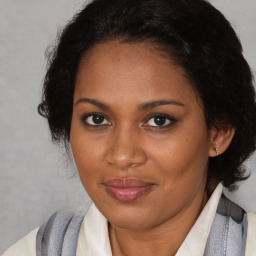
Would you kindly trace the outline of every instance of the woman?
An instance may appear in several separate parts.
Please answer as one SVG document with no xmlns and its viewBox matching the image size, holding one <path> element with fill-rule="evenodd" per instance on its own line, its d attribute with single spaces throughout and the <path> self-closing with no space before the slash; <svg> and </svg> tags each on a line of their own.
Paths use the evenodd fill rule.
<svg viewBox="0 0 256 256">
<path fill-rule="evenodd" d="M 255 228 L 256 218 L 254 214 L 246 214 L 243 209 L 231 202 L 222 195 L 222 184 L 232 190 L 237 182 L 245 179 L 243 163 L 256 148 L 256 105 L 251 71 L 242 54 L 242 47 L 235 33 L 224 16 L 207 2 L 198 0 L 95 0 L 84 8 L 66 27 L 51 58 L 49 68 L 45 78 L 43 99 L 38 112 L 48 119 L 53 140 L 57 142 L 64 141 L 67 147 L 71 147 L 81 181 L 94 203 L 86 215 L 63 212 L 54 214 L 46 224 L 35 230 L 7 251 L 4 255 L 176 255 L 255 255 Z"/>
</svg>

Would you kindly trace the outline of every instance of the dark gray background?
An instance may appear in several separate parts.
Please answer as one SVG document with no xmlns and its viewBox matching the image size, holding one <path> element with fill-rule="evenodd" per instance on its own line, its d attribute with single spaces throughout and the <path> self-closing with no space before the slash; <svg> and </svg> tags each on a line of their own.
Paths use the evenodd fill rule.
<svg viewBox="0 0 256 256">
<path fill-rule="evenodd" d="M 37 113 L 37 106 L 40 100 L 42 81 L 44 76 L 46 63 L 44 56 L 44 51 L 49 44 L 53 43 L 58 29 L 83 5 L 84 1 L 74 0 L 0 0 L 0 139 L 1 143 L 0 160 L 0 223 L 0 253 L 10 245 L 29 231 L 44 222 L 49 214 L 60 208 L 67 207 L 85 207 L 89 205 L 89 200 L 78 180 L 77 176 L 71 177 L 75 172 L 74 164 L 66 158 L 63 148 L 56 147 L 51 143 L 50 136 L 46 122 Z M 233 25 L 243 44 L 245 56 L 254 71 L 256 69 L 256 32 L 255 28 L 256 20 L 256 0 L 213 0 L 209 1 L 223 12 Z M 239 190 L 229 195 L 248 210 L 256 212 L 256 175 L 252 174 L 251 178 L 242 184 Z M 256 154 L 247 164 L 253 174 L 256 170 Z"/>
</svg>

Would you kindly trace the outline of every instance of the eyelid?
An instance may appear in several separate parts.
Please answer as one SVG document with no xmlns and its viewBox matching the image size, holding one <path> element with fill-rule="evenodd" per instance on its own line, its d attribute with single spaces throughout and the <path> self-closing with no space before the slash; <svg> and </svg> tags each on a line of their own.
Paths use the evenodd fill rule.
<svg viewBox="0 0 256 256">
<path fill-rule="evenodd" d="M 147 117 L 145 121 L 144 121 L 142 126 L 145 127 L 155 128 L 158 129 L 163 128 L 161 129 L 166 128 L 167 128 L 173 125 L 177 122 L 177 121 L 178 120 L 173 117 L 167 114 L 159 113 L 155 114 L 154 114 Z M 167 125 L 162 126 L 160 125 L 153 126 L 149 125 L 144 125 L 149 122 L 152 118 L 158 117 L 160 117 L 158 116 L 163 117 L 170 121 L 171 122 Z"/>
<path fill-rule="evenodd" d="M 99 127 L 110 126 L 112 124 L 109 120 L 109 118 L 105 115 L 101 113 L 97 112 L 93 112 L 86 114 L 82 115 L 81 120 L 84 124 L 84 125 L 92 127 Z M 87 122 L 86 121 L 87 118 L 94 116 L 94 115 L 98 115 L 104 117 L 104 119 L 108 121 L 110 123 L 108 124 L 91 124 Z"/>
</svg>

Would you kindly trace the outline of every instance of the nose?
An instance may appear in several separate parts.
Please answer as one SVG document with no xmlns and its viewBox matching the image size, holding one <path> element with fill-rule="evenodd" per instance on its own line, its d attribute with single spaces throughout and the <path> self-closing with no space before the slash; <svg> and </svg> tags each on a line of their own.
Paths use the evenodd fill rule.
<svg viewBox="0 0 256 256">
<path fill-rule="evenodd" d="M 113 133 L 110 139 L 112 141 L 109 144 L 108 150 L 106 156 L 106 161 L 110 164 L 121 170 L 127 170 L 127 169 L 142 165 L 147 161 L 147 157 L 141 142 L 140 135 L 127 129 L 124 129 Z"/>
</svg>

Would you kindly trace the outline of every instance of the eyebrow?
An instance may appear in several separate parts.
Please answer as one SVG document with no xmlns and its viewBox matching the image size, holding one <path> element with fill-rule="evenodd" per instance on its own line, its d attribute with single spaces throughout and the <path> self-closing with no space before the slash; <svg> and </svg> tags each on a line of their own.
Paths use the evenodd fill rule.
<svg viewBox="0 0 256 256">
<path fill-rule="evenodd" d="M 154 101 L 142 104 L 139 106 L 139 110 L 144 110 L 157 107 L 163 105 L 173 105 L 180 106 L 184 107 L 185 105 L 182 103 L 177 101 L 171 100 L 157 100 L 159 101 Z"/>
<path fill-rule="evenodd" d="M 177 101 L 171 100 L 156 100 L 158 101 L 153 101 L 141 104 L 138 108 L 141 111 L 146 110 L 152 108 L 153 108 L 164 105 L 174 105 L 183 107 L 186 106 L 182 103 Z M 89 103 L 98 107 L 104 110 L 110 110 L 111 108 L 110 106 L 97 100 L 93 99 L 85 98 L 80 98 L 75 104 L 75 106 L 79 104 L 80 103 Z"/>
<path fill-rule="evenodd" d="M 75 104 L 75 106 L 79 104 L 80 103 L 89 103 L 98 107 L 104 110 L 110 110 L 110 106 L 99 101 L 94 99 L 84 98 L 82 98 L 78 100 Z"/>
</svg>

